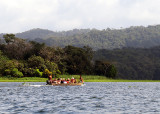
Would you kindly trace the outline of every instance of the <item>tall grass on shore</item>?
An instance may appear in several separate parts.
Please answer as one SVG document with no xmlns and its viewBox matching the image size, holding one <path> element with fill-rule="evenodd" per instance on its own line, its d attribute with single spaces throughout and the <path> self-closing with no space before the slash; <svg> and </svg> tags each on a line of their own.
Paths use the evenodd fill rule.
<svg viewBox="0 0 160 114">
<path fill-rule="evenodd" d="M 133 80 L 117 79 L 111 79 L 104 76 L 90 75 L 82 75 L 83 80 L 86 82 L 160 82 L 160 80 Z M 49 79 L 45 78 L 35 77 L 31 77 L 15 78 L 11 77 L 11 78 L 4 77 L 0 77 L 0 82 L 47 82 L 45 81 Z M 73 78 L 77 79 L 77 81 L 79 81 L 80 75 L 61 75 L 57 77 L 62 78 L 66 78 L 64 79 L 75 77 Z"/>
<path fill-rule="evenodd" d="M 31 77 L 27 77 L 19 78 L 10 78 L 4 77 L 0 77 L 0 82 L 46 82 L 47 78 Z"/>
<path fill-rule="evenodd" d="M 82 75 L 83 80 L 107 80 L 108 78 L 104 76 L 92 75 Z M 60 75 L 59 78 L 70 78 L 70 80 L 73 76 L 75 79 L 79 79 L 80 77 L 80 75 Z"/>
</svg>

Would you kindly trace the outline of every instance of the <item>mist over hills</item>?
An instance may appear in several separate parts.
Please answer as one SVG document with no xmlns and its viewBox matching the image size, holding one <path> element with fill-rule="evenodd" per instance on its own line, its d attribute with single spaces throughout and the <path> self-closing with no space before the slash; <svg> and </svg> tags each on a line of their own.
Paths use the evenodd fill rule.
<svg viewBox="0 0 160 114">
<path fill-rule="evenodd" d="M 108 28 L 103 30 L 91 29 L 75 29 L 68 31 L 55 32 L 50 30 L 42 29 L 39 28 L 30 30 L 25 32 L 19 33 L 16 34 L 16 37 L 23 38 L 29 40 L 33 40 L 42 43 L 44 43 L 49 46 L 59 46 L 63 47 L 69 45 L 80 47 L 87 46 L 89 46 L 96 50 L 99 49 L 112 49 L 126 47 L 147 48 L 160 45 L 160 25 L 156 25 L 154 26 L 150 26 L 146 27 L 140 26 L 131 27 L 123 29 L 112 29 Z M 0 36 L 1 37 L 4 35 L 2 34 Z"/>
</svg>

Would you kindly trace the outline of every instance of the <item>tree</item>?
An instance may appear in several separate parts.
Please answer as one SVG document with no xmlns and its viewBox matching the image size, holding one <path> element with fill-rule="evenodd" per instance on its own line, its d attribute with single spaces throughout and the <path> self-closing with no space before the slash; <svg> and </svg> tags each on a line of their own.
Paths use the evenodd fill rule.
<svg viewBox="0 0 160 114">
<path fill-rule="evenodd" d="M 5 56 L 1 50 L 0 51 L 0 75 L 2 75 L 5 69 L 5 64 L 8 63 L 6 62 L 10 60 Z"/>
<path fill-rule="evenodd" d="M 43 43 L 39 43 L 34 41 L 30 41 L 30 43 L 33 47 L 31 51 L 31 55 L 33 55 L 33 54 L 37 56 L 39 56 L 40 52 L 40 50 L 44 48 L 45 46 L 45 44 Z"/>
<path fill-rule="evenodd" d="M 116 78 L 117 72 L 117 70 L 113 64 L 109 66 L 107 70 L 106 76 L 110 78 Z"/>
<path fill-rule="evenodd" d="M 45 64 L 49 71 L 51 71 L 53 75 L 56 75 L 61 73 L 60 71 L 59 73 L 58 65 L 56 63 L 48 61 L 45 61 Z"/>
<path fill-rule="evenodd" d="M 10 43 L 7 43 L 9 44 L 5 46 L 4 51 L 6 55 L 10 58 L 13 58 L 18 60 L 22 59 L 20 60 L 25 59 L 26 59 L 32 48 L 32 45 L 24 40 L 25 39 L 15 38 L 14 37 L 14 42 Z"/>
<path fill-rule="evenodd" d="M 31 68 L 37 69 L 37 68 L 41 70 L 39 71 L 44 71 L 42 70 L 46 69 L 45 62 L 43 58 L 42 57 L 33 55 L 33 57 L 32 55 L 29 59 L 28 57 L 28 67 Z"/>
<path fill-rule="evenodd" d="M 49 47 L 45 46 L 41 48 L 39 52 L 39 55 L 46 60 L 49 60 L 49 62 L 52 58 L 54 54 L 54 50 L 55 52 L 54 48 Z"/>
<path fill-rule="evenodd" d="M 14 42 L 15 36 L 14 34 L 5 34 L 7 35 L 3 35 L 3 37 L 8 45 L 10 42 Z"/>
<path fill-rule="evenodd" d="M 96 75 L 103 75 L 110 78 L 115 78 L 117 74 L 117 71 L 114 65 L 108 62 L 104 61 L 95 61 L 95 69 L 94 67 Z"/>
<path fill-rule="evenodd" d="M 88 54 L 86 50 L 85 49 L 71 46 L 66 46 L 64 49 L 67 57 L 66 57 L 65 61 L 67 66 L 67 72 L 71 74 L 89 74 L 92 72 L 92 68 L 91 59 L 92 61 L 91 57 L 89 60 L 88 58 Z"/>
</svg>

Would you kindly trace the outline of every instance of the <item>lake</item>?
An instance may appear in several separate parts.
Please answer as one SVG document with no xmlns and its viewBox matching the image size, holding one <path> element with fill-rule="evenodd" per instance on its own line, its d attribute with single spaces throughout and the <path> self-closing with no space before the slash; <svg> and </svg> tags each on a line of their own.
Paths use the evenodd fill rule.
<svg viewBox="0 0 160 114">
<path fill-rule="evenodd" d="M 8 82 L 10 83 L 4 82 L 0 82 L 0 112 L 5 114 L 10 113 L 21 113 L 25 114 L 32 113 L 38 114 L 41 113 L 54 114 L 52 113 L 69 114 L 81 114 L 88 113 L 86 114 L 95 113 L 114 113 L 123 114 L 128 113 L 132 114 L 137 113 L 160 113 L 160 83 L 156 82 L 101 82 L 87 83 L 83 86 L 46 86 L 42 86 L 46 83 L 34 83 L 36 82 L 27 83 L 28 86 L 22 86 L 22 83 Z"/>
</svg>

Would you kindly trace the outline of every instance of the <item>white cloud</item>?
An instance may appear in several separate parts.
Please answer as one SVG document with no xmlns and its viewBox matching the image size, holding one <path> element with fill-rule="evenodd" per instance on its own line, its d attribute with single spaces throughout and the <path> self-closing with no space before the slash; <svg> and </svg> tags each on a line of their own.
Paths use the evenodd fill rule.
<svg viewBox="0 0 160 114">
<path fill-rule="evenodd" d="M 108 27 L 113 28 L 127 27 L 131 26 L 144 25 L 144 26 L 154 24 L 160 24 L 160 10 L 159 3 L 160 5 L 160 0 L 153 0 L 155 1 L 147 0 L 0 0 L 0 33 L 7 32 L 20 32 L 28 30 L 34 28 L 42 28 L 59 31 L 62 30 L 67 30 L 75 28 L 91 28 L 104 29 Z"/>
</svg>

